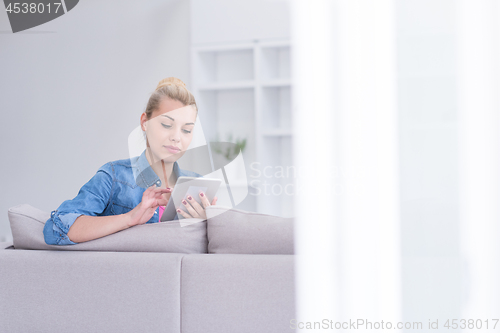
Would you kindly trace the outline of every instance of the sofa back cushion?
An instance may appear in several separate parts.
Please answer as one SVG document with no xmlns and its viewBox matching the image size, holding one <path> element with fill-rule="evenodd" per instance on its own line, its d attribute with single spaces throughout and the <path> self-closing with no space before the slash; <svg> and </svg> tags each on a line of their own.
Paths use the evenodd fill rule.
<svg viewBox="0 0 500 333">
<path fill-rule="evenodd" d="M 193 219 L 188 223 L 183 220 L 179 220 L 138 225 L 97 239 L 72 245 L 52 245 L 46 244 L 43 233 L 44 224 L 50 217 L 50 213 L 38 209 L 27 204 L 22 204 L 9 209 L 8 214 L 13 237 L 14 249 L 54 250 L 101 251 L 126 252 L 157 252 L 180 253 L 207 253 L 207 239 L 206 220 L 198 219 Z"/>
<path fill-rule="evenodd" d="M 207 220 L 208 253 L 256 254 L 294 254 L 294 234 L 293 227 L 294 219 L 275 216 L 245 211 L 228 207 L 220 206 L 210 206 L 206 208 Z"/>
</svg>

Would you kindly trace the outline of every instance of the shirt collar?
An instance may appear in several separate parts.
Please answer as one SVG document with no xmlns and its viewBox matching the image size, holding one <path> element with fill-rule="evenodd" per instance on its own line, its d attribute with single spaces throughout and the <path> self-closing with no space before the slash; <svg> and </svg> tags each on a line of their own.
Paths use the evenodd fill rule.
<svg viewBox="0 0 500 333">
<path fill-rule="evenodd" d="M 159 187 L 163 184 L 150 165 L 146 157 L 146 148 L 140 156 L 139 155 L 133 163 L 134 177 L 138 186 L 145 188 L 147 188 L 155 184 Z M 177 178 L 183 175 L 181 171 L 176 160 L 173 165 L 173 171 Z"/>
</svg>

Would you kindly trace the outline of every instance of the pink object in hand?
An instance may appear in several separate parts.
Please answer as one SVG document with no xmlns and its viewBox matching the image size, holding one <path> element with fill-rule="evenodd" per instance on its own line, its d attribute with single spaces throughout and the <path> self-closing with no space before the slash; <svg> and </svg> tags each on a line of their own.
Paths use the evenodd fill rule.
<svg viewBox="0 0 500 333">
<path fill-rule="evenodd" d="M 158 222 L 159 222 L 161 221 L 161 217 L 165 209 L 165 206 L 159 206 L 159 218 Z"/>
</svg>

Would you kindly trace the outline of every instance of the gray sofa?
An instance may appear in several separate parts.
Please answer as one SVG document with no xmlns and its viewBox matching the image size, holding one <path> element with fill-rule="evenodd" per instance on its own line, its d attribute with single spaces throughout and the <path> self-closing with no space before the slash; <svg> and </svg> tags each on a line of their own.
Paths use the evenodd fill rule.
<svg viewBox="0 0 500 333">
<path fill-rule="evenodd" d="M 294 267 L 294 254 L 264 254 L 269 245 L 252 242 L 260 231 L 262 238 L 273 237 L 283 229 L 281 223 L 272 223 L 273 218 L 259 214 L 245 213 L 245 218 L 208 219 L 208 245 L 206 253 L 137 252 L 43 250 L 14 248 L 16 234 L 13 243 L 0 243 L 0 332 L 121 332 L 181 332 L 185 333 L 234 332 L 290 332 L 290 320 L 295 318 Z M 262 229 L 262 225 L 271 225 L 271 231 Z M 276 240 L 284 246 L 286 240 Z M 241 248 L 234 247 L 237 242 Z M 274 252 L 291 252 L 287 250 Z"/>
</svg>

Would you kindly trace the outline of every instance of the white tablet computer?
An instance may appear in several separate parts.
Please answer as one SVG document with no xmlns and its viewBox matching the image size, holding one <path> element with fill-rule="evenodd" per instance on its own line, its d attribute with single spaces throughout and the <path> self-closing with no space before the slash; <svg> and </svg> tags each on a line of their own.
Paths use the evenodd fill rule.
<svg viewBox="0 0 500 333">
<path fill-rule="evenodd" d="M 161 217 L 160 222 L 174 220 L 178 214 L 178 219 L 184 218 L 184 217 L 176 212 L 177 208 L 179 208 L 186 212 L 186 209 L 182 202 L 189 195 L 202 206 L 201 199 L 199 196 L 200 191 L 204 193 L 209 201 L 211 203 L 220 186 L 221 180 L 214 178 L 188 177 L 181 176 L 177 180 L 167 205 Z"/>
</svg>

